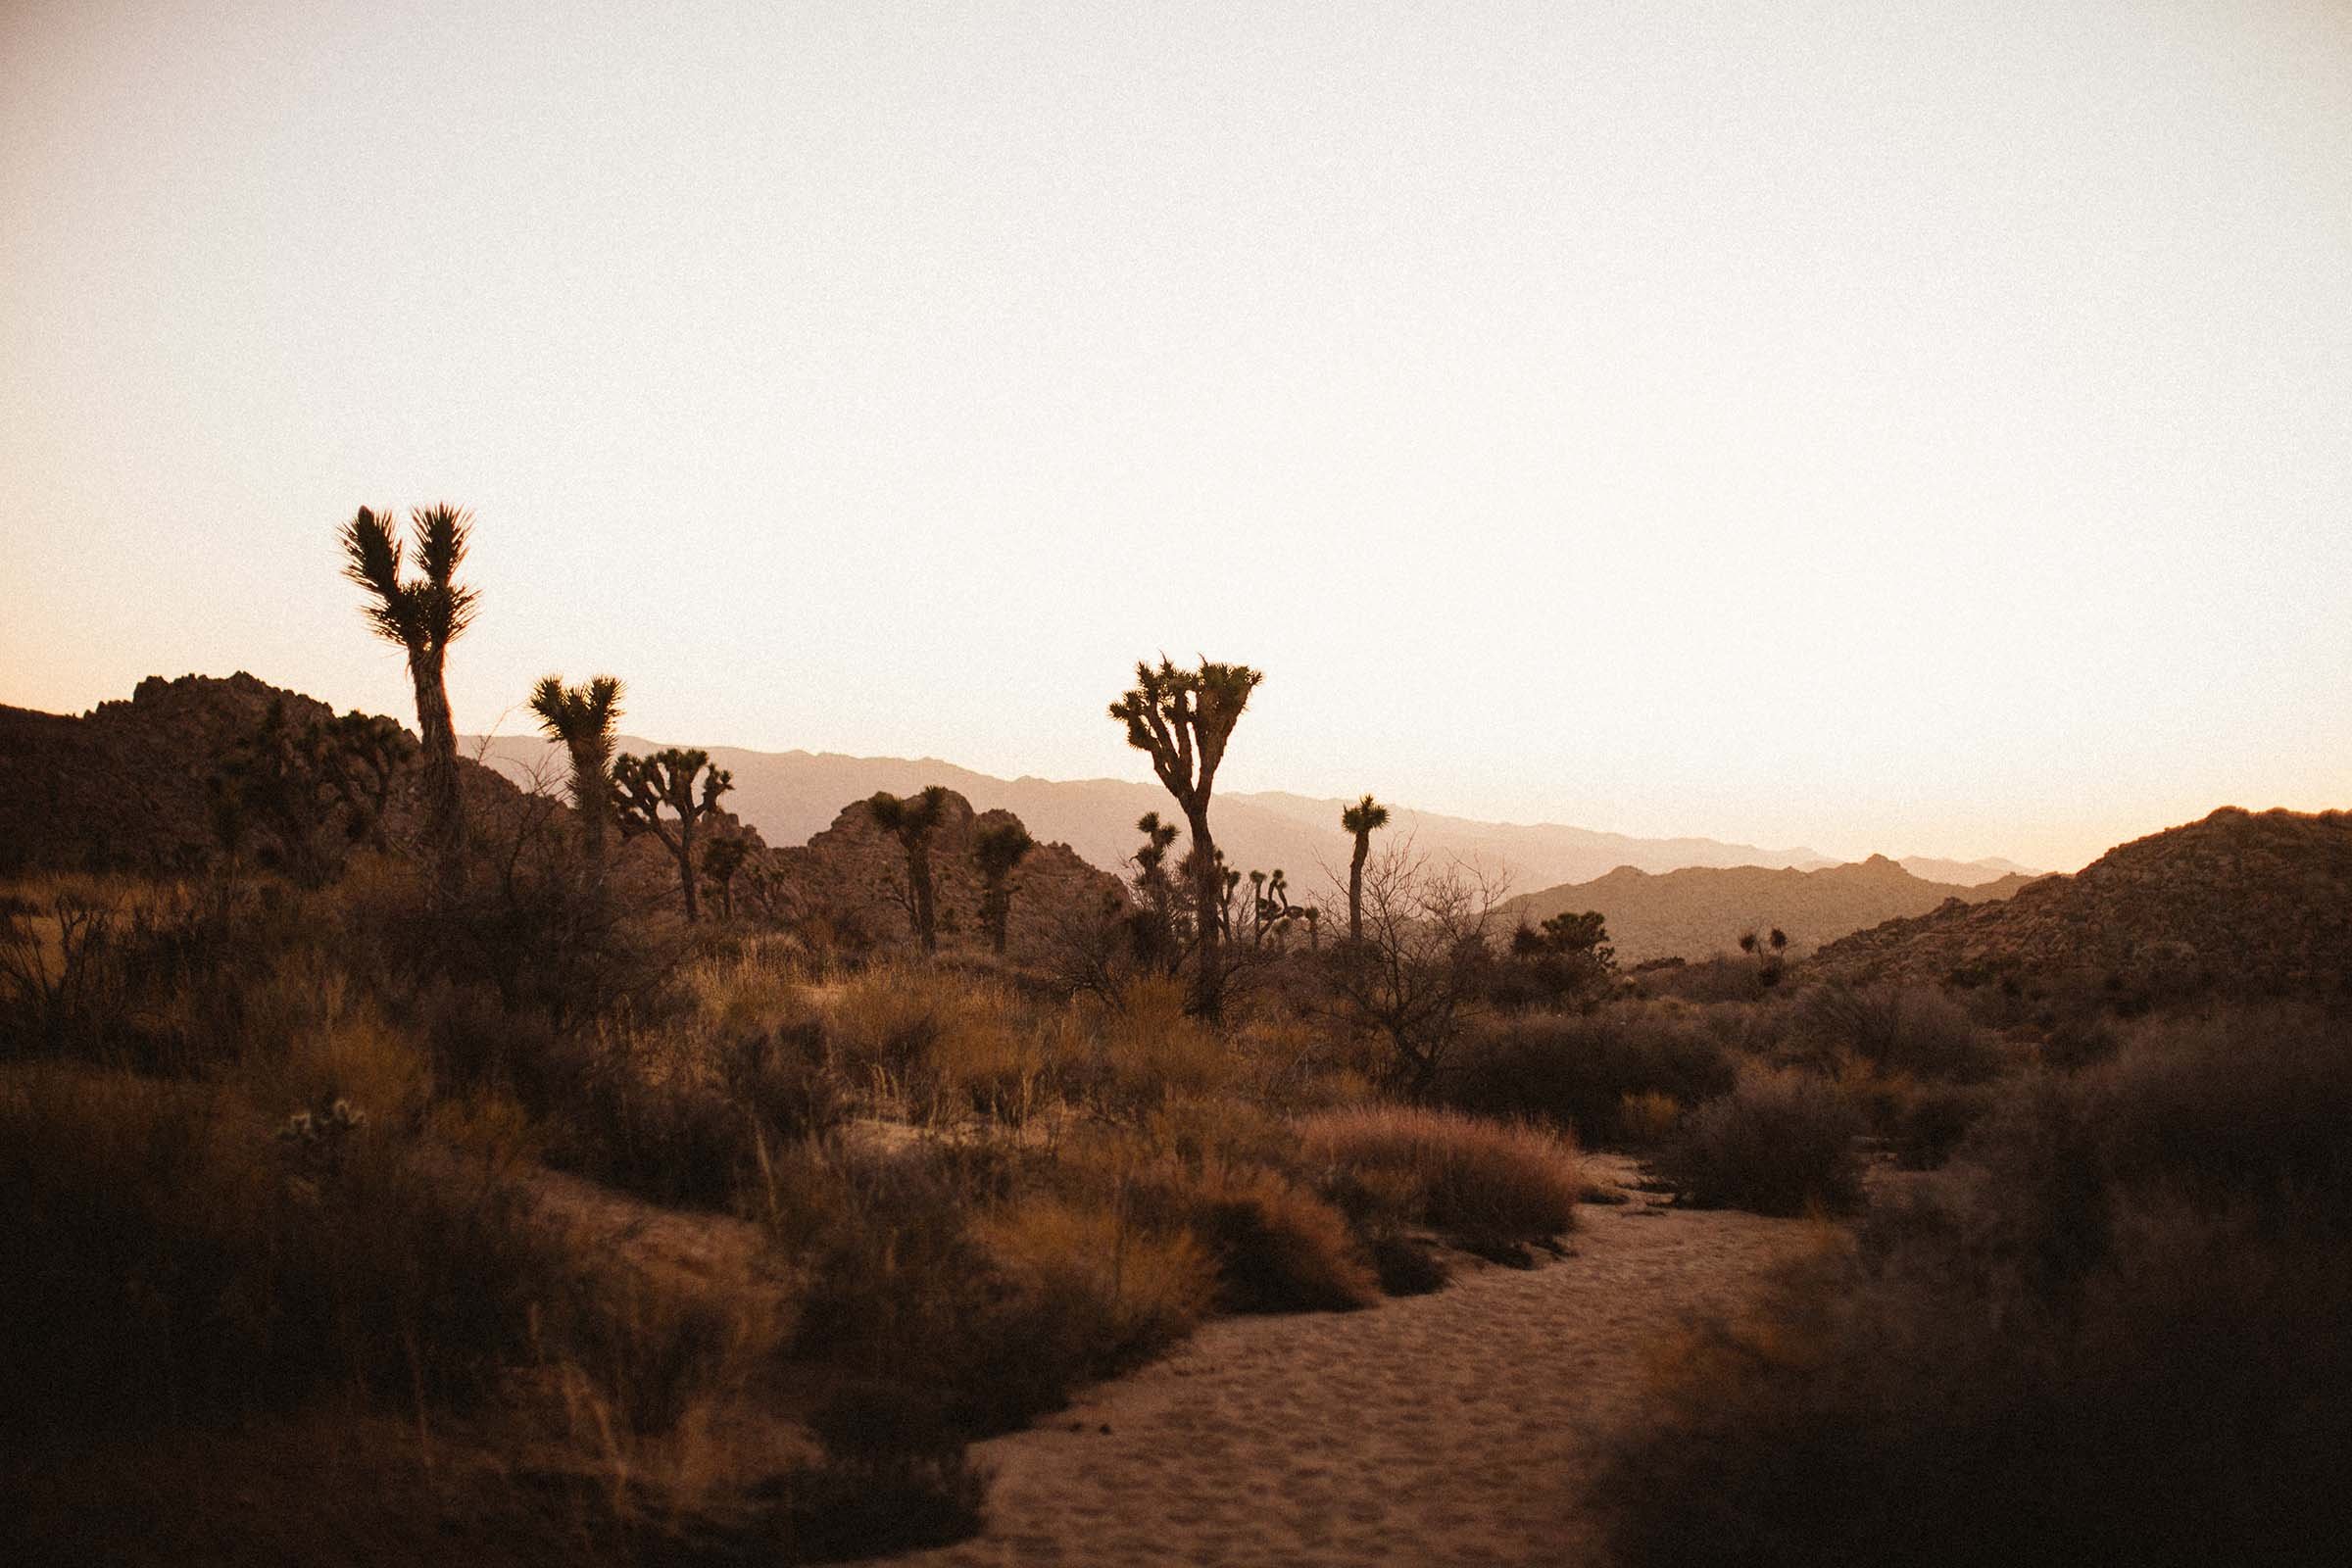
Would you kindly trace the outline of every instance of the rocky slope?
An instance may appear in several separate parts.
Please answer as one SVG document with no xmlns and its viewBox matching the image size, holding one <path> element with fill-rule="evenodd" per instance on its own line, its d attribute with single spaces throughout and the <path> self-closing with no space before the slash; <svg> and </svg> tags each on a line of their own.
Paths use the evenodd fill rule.
<svg viewBox="0 0 2352 1568">
<path fill-rule="evenodd" d="M 1865 861 L 1809 870 L 1748 866 L 1729 868 L 1693 867 L 1653 875 L 1626 865 L 1593 880 L 1552 888 L 1505 902 L 1499 912 L 1504 924 L 1537 923 L 1562 912 L 1601 911 L 1621 964 L 1674 956 L 1696 959 L 1734 949 L 1742 933 L 1782 928 L 1796 955 L 1891 917 L 1931 911 L 1948 900 L 1996 900 L 2012 894 L 2027 879 L 2009 876 L 1973 886 L 1923 880 L 1882 855 Z"/>
<path fill-rule="evenodd" d="M 127 700 L 110 701 L 77 717 L 0 706 L 0 871 L 47 868 L 178 872 L 198 867 L 218 852 L 205 784 L 220 763 L 278 702 L 296 725 L 332 716 L 329 706 L 239 671 L 229 676 L 148 677 Z M 483 821 L 500 820 L 520 808 L 521 795 L 503 774 L 461 758 L 461 774 L 469 808 Z M 395 784 L 385 814 L 386 831 L 396 842 L 414 829 L 418 815 L 412 783 Z"/>
<path fill-rule="evenodd" d="M 1807 967 L 1820 975 L 1848 979 L 1977 983 L 2081 975 L 2097 983 L 2185 989 L 2203 986 L 2233 994 L 2341 997 L 2352 990 L 2352 813 L 2223 808 L 2203 819 L 2120 846 L 2075 875 L 2043 877 L 1999 903 L 1970 906 L 1955 901 L 1919 917 L 1893 920 L 1822 948 Z"/>
</svg>

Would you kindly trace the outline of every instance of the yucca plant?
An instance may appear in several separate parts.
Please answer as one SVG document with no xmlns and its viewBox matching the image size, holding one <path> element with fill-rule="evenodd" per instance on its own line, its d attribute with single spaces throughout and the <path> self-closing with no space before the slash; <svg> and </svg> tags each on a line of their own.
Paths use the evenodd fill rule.
<svg viewBox="0 0 2352 1568">
<path fill-rule="evenodd" d="M 983 882 L 981 921 L 998 956 L 1005 954 L 1011 893 L 1009 881 L 1012 872 L 1035 846 L 1034 839 L 1017 819 L 988 823 L 975 832 L 972 849 Z"/>
<path fill-rule="evenodd" d="M 707 753 L 698 749 L 668 748 L 645 758 L 624 754 L 614 760 L 612 771 L 617 816 L 624 835 L 652 831 L 670 852 L 679 868 L 685 916 L 691 923 L 699 918 L 694 849 L 697 825 L 714 809 L 716 800 L 732 787 L 731 771 L 711 766 Z M 674 813 L 673 819 L 661 816 L 664 807 Z"/>
</svg>

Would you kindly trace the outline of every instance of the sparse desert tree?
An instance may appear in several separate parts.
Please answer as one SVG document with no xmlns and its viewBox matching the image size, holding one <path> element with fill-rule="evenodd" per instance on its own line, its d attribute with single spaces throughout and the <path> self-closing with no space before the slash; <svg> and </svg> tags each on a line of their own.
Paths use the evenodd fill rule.
<svg viewBox="0 0 2352 1568">
<path fill-rule="evenodd" d="M 1348 892 L 1349 941 L 1362 940 L 1362 881 L 1372 834 L 1390 821 L 1390 809 L 1367 793 L 1355 805 L 1343 808 L 1342 827 L 1353 838 Z"/>
<path fill-rule="evenodd" d="M 1009 909 L 1011 901 L 1010 877 L 1013 871 L 1036 845 L 1033 838 L 1019 821 L 1003 821 L 986 824 L 974 834 L 972 850 L 984 885 L 980 919 L 996 953 L 1002 956 L 1006 951 Z"/>
<path fill-rule="evenodd" d="M 916 796 L 903 799 L 887 792 L 878 792 L 866 803 L 875 823 L 898 839 L 905 856 L 907 879 L 907 909 L 922 953 L 935 953 L 937 942 L 935 899 L 929 844 L 930 835 L 941 820 L 949 791 L 942 785 L 925 786 Z"/>
<path fill-rule="evenodd" d="M 1606 987 L 1615 973 L 1615 956 L 1606 931 L 1604 915 L 1600 911 L 1563 912 L 1544 919 L 1539 928 L 1522 924 L 1512 933 L 1510 955 L 1541 1000 L 1550 1003 L 1592 995 Z"/>
<path fill-rule="evenodd" d="M 1447 1052 L 1485 1004 L 1494 959 L 1489 941 L 1495 906 L 1504 891 L 1498 879 L 1457 861 L 1441 867 L 1414 852 L 1409 837 L 1369 858 L 1358 883 L 1362 890 L 1362 935 L 1326 956 L 1327 1010 L 1344 1024 L 1382 1040 L 1392 1050 L 1391 1071 L 1397 1088 L 1415 1097 L 1427 1094 Z"/>
<path fill-rule="evenodd" d="M 624 835 L 654 832 L 678 864 L 686 919 L 697 921 L 695 837 L 698 822 L 707 817 L 732 785 L 731 772 L 710 765 L 708 754 L 702 750 L 669 748 L 642 758 L 623 753 L 612 766 L 617 819 Z M 675 814 L 671 819 L 661 815 L 663 807 Z"/>
<path fill-rule="evenodd" d="M 614 725 L 621 712 L 622 684 L 616 677 L 600 674 L 584 685 L 566 687 L 558 674 L 543 677 L 534 688 L 527 704 L 547 737 L 564 745 L 570 767 L 570 794 L 578 816 L 582 844 L 592 862 L 601 862 L 613 808 L 612 766 Z"/>
<path fill-rule="evenodd" d="M 478 609 L 478 593 L 455 581 L 467 548 L 472 519 L 470 513 L 441 505 L 412 512 L 410 539 L 395 535 L 393 515 L 362 507 L 341 531 L 346 577 L 371 596 L 364 613 L 378 636 L 404 649 L 415 694 L 422 752 L 422 784 L 426 847 L 435 863 L 438 887 L 446 898 L 461 891 L 465 874 L 466 826 L 452 714 L 444 679 L 448 646 L 466 630 Z M 404 572 L 406 551 L 413 542 L 419 575 L 411 578 Z"/>
<path fill-rule="evenodd" d="M 1782 928 L 1772 927 L 1767 935 L 1760 935 L 1752 929 L 1741 936 L 1739 943 L 1741 952 L 1750 956 L 1756 960 L 1756 974 L 1759 985 L 1767 989 L 1777 986 L 1787 971 L 1786 950 L 1788 940 Z"/>
<path fill-rule="evenodd" d="M 1263 673 L 1248 666 L 1203 661 L 1194 669 L 1178 669 L 1163 656 L 1156 668 L 1145 662 L 1136 666 L 1136 684 L 1108 708 L 1109 716 L 1125 725 L 1129 745 L 1151 756 L 1154 771 L 1186 818 L 1192 837 L 1191 854 L 1198 932 L 1192 1003 L 1194 1012 L 1212 1019 L 1221 1011 L 1222 984 L 1218 941 L 1228 890 L 1211 832 L 1209 811 L 1215 777 L 1232 733 Z"/>
<path fill-rule="evenodd" d="M 751 846 L 749 839 L 735 836 L 714 838 L 704 848 L 701 858 L 701 868 L 704 881 L 717 894 L 722 918 L 732 920 L 735 913 L 734 883 L 750 856 Z"/>
</svg>

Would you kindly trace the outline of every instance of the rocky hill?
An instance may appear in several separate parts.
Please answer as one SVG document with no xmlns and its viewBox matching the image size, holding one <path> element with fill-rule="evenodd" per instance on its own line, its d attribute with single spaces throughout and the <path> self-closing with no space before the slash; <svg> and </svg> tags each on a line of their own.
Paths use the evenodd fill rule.
<svg viewBox="0 0 2352 1568">
<path fill-rule="evenodd" d="M 127 700 L 109 701 L 78 717 L 0 706 L 0 872 L 39 867 L 178 873 L 205 863 L 217 851 L 206 782 L 239 740 L 253 732 L 275 703 L 295 725 L 333 716 L 329 706 L 239 671 L 229 676 L 148 677 Z M 502 773 L 460 760 L 469 808 L 486 820 L 519 808 L 520 794 Z M 385 811 L 385 828 L 397 841 L 417 821 L 414 790 L 405 783 L 394 788 Z"/>
<path fill-rule="evenodd" d="M 1918 917 L 1893 920 L 1831 944 L 1814 956 L 1808 970 L 1829 977 L 1928 982 L 2047 979 L 2071 973 L 2127 986 L 2209 987 L 2230 994 L 2344 996 L 2352 987 L 2352 812 L 2251 811 L 2226 807 L 2202 820 L 2119 846 L 2074 876 L 2043 877 L 1996 905 L 1948 904 Z"/>
<path fill-rule="evenodd" d="M 1978 901 L 2007 897 L 2026 880 L 2009 876 L 1975 886 L 1925 881 L 1885 856 L 1812 870 L 1748 866 L 1728 868 L 1692 867 L 1655 875 L 1625 865 L 1593 880 L 1555 887 L 1508 901 L 1498 910 L 1504 924 L 1538 924 L 1553 915 L 1596 910 L 1603 914 L 1621 964 L 1662 957 L 1701 958 L 1735 949 L 1742 933 L 1781 928 L 1796 955 L 1897 915 L 1924 913 L 1950 900 Z"/>
<path fill-rule="evenodd" d="M 904 852 L 898 840 L 876 824 L 865 799 L 841 808 L 830 826 L 805 844 L 769 852 L 768 862 L 780 886 L 779 912 L 824 915 L 853 922 L 859 932 L 892 946 L 911 943 L 910 919 L 900 898 L 906 881 Z M 1079 857 L 1067 844 L 1038 843 L 1010 876 L 1007 955 L 1016 962 L 1045 957 L 1066 913 L 1126 902 L 1121 883 Z M 993 823 L 1018 820 L 1004 810 L 977 812 L 962 795 L 949 792 L 944 812 L 929 841 L 939 936 L 943 947 L 982 947 L 981 913 L 982 882 L 972 854 L 975 833 Z"/>
</svg>

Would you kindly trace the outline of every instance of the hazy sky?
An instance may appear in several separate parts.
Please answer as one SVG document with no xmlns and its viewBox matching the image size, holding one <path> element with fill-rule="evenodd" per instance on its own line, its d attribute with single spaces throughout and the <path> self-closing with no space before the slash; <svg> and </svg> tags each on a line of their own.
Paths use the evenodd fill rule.
<svg viewBox="0 0 2352 1568">
<path fill-rule="evenodd" d="M 0 2 L 0 702 L 76 711 L 160 672 L 235 670 L 414 721 L 397 653 L 368 640 L 332 540 L 355 506 L 474 507 L 483 616 L 450 669 L 461 727 L 507 726 L 537 674 L 622 674 L 632 732 L 684 741 L 946 758 L 996 773 L 1150 776 L 1102 711 L 1142 654 L 1211 655 L 1267 670 L 1223 779 L 1493 816 L 1862 852 L 2004 855 L 2059 868 L 2219 805 L 2352 806 L 2352 5 L 2064 4 L 793 5 L 254 5 Z"/>
</svg>

